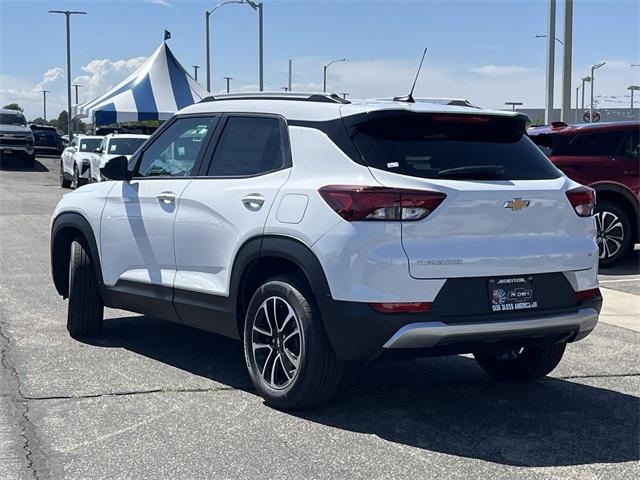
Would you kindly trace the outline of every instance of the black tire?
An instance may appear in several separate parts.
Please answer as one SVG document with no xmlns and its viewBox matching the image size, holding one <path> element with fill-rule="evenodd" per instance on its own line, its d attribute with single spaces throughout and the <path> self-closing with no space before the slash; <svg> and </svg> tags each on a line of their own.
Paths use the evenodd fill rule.
<svg viewBox="0 0 640 480">
<path fill-rule="evenodd" d="M 566 347 L 566 342 L 534 347 L 525 347 L 521 349 L 514 349 L 497 352 L 481 352 L 474 353 L 474 357 L 483 370 L 496 380 L 503 382 L 527 382 L 542 378 L 554 370 L 562 358 Z"/>
<path fill-rule="evenodd" d="M 599 265 L 605 267 L 612 266 L 627 255 L 632 247 L 632 240 L 631 223 L 628 214 L 615 203 L 608 201 L 603 201 L 596 204 L 595 212 L 597 231 L 597 241 L 599 249 Z"/>
<path fill-rule="evenodd" d="M 69 297 L 67 323 L 67 330 L 73 338 L 98 336 L 102 330 L 104 308 L 98 285 L 97 279 L 93 262 L 83 239 L 77 238 L 72 242 L 71 247 L 69 274 Z"/>
<path fill-rule="evenodd" d="M 72 182 L 66 179 L 65 180 L 63 165 L 62 160 L 60 163 L 59 181 L 62 188 L 70 188 Z"/>
<path fill-rule="evenodd" d="M 333 396 L 339 384 L 342 374 L 342 364 L 336 357 L 327 337 L 314 299 L 305 282 L 295 276 L 283 276 L 270 279 L 261 285 L 253 295 L 246 314 L 244 326 L 244 349 L 247 366 L 253 385 L 268 405 L 278 409 L 291 410 L 307 408 L 325 403 Z M 273 308 L 277 330 L 282 326 L 282 331 L 272 337 L 264 335 L 253 328 L 261 321 L 266 321 L 262 307 L 266 301 L 267 309 Z M 296 358 L 294 353 L 287 353 L 286 338 L 293 327 L 299 327 L 299 335 L 293 339 L 292 351 L 297 349 L 297 365 L 288 359 Z M 262 372 L 268 370 L 277 372 L 275 376 L 291 383 L 281 388 L 274 382 L 275 387 L 268 382 L 275 377 L 266 373 L 270 380 L 265 379 Z M 288 306 L 295 315 L 289 323 L 279 317 L 282 325 L 278 324 L 279 310 Z M 271 344 L 263 346 L 261 350 L 254 350 L 254 340 L 256 345 Z M 280 355 L 279 367 L 275 368 Z M 280 342 L 275 338 L 280 334 Z M 269 357 L 273 363 L 269 366 Z M 263 368 L 258 367 L 259 362 Z"/>
</svg>

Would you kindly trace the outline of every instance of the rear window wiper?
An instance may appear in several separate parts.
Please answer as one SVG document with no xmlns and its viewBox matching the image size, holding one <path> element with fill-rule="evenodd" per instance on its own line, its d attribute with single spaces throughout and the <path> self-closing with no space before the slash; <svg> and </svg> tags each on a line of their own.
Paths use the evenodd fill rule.
<svg viewBox="0 0 640 480">
<path fill-rule="evenodd" d="M 440 178 L 455 178 L 478 179 L 499 179 L 503 178 L 504 168 L 503 166 L 495 165 L 478 165 L 474 166 L 468 166 L 445 169 L 437 171 Z"/>
</svg>

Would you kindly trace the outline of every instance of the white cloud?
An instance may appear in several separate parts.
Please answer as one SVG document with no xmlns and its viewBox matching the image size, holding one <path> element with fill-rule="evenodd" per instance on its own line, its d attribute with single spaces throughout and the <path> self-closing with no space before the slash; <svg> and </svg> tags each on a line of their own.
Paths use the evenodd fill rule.
<svg viewBox="0 0 640 480">
<path fill-rule="evenodd" d="M 168 0 L 146 0 L 146 3 L 148 3 L 160 5 L 166 7 L 172 7 Z"/>
<path fill-rule="evenodd" d="M 514 65 L 505 66 L 491 65 L 483 65 L 485 66 L 475 67 L 470 69 L 471 72 L 480 74 L 484 75 L 499 76 L 522 74 L 530 71 L 530 69 L 522 66 Z"/>
<path fill-rule="evenodd" d="M 2 74 L 0 78 L 0 103 L 5 104 L 13 102 L 17 102 L 24 108 L 27 118 L 31 119 L 42 115 L 43 106 L 41 90 L 45 89 L 51 91 L 47 96 L 47 106 L 48 118 L 52 118 L 67 108 L 66 83 L 64 70 L 60 67 L 54 67 L 47 70 L 43 75 L 42 80 L 34 84 L 26 79 Z M 83 74 L 72 79 L 72 83 L 83 85 L 79 90 L 79 103 L 90 100 L 104 93 L 113 86 L 123 80 L 137 69 L 146 61 L 145 57 L 130 58 L 113 61 L 108 59 L 95 59 L 80 68 Z"/>
</svg>

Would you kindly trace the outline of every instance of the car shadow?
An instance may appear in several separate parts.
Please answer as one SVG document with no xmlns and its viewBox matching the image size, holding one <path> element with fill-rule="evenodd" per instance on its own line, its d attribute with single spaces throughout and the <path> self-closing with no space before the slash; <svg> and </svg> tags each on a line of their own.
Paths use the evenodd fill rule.
<svg viewBox="0 0 640 480">
<path fill-rule="evenodd" d="M 528 384 L 502 384 L 492 381 L 471 358 L 455 356 L 399 361 L 380 361 L 364 366 L 352 366 L 347 369 L 336 399 L 329 405 L 309 411 L 291 412 L 294 416 L 342 430 L 373 435 L 391 442 L 431 451 L 507 465 L 536 467 L 639 461 L 638 428 L 640 421 L 639 399 L 634 396 L 565 379 L 549 378 Z M 91 344 L 106 347 L 119 347 L 228 386 L 250 392 L 254 391 L 247 373 L 240 343 L 223 337 L 174 324 L 141 317 L 125 317 L 105 320 L 103 335 Z"/>
<path fill-rule="evenodd" d="M 640 274 L 640 250 L 634 250 L 625 258 L 616 264 L 610 267 L 599 267 L 599 274 L 604 275 L 633 275 Z"/>
<path fill-rule="evenodd" d="M 39 172 L 47 172 L 50 170 L 46 166 L 36 159 L 33 167 L 27 167 L 23 165 L 19 162 L 12 159 L 8 161 L 3 161 L 0 165 L 0 170 L 9 171 L 17 171 L 24 172 L 28 171 Z"/>
</svg>

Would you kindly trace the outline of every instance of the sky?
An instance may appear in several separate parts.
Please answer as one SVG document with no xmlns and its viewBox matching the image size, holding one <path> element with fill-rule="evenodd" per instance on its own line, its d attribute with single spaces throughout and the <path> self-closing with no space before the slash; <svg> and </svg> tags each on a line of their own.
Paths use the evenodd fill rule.
<svg viewBox="0 0 640 480">
<path fill-rule="evenodd" d="M 521 101 L 527 109 L 544 107 L 546 51 L 546 39 L 533 37 L 547 32 L 548 0 L 350 1 L 264 0 L 265 90 L 277 90 L 287 85 L 288 59 L 293 59 L 293 88 L 300 91 L 321 91 L 323 66 L 331 60 L 346 57 L 349 61 L 332 64 L 328 71 L 328 90 L 349 93 L 352 98 L 390 97 L 408 92 L 424 47 L 429 49 L 415 92 L 416 96 L 465 98 L 482 107 L 504 108 L 504 101 Z M 205 85 L 204 12 L 223 0 L 0 0 L 0 104 L 19 102 L 29 120 L 42 115 L 42 89 L 49 90 L 47 108 L 49 119 L 66 107 L 66 52 L 64 15 L 50 15 L 47 10 L 85 10 L 87 15 L 72 17 L 72 81 L 82 85 L 79 91 L 80 104 L 97 96 L 133 72 L 161 44 L 164 28 L 173 34 L 168 44 L 181 63 L 192 73 L 192 65 L 200 65 L 198 80 Z M 602 106 L 629 106 L 628 85 L 640 85 L 640 67 L 629 67 L 640 62 L 640 0 L 574 0 L 574 14 L 572 100 L 581 77 L 587 75 L 592 64 L 603 60 L 608 63 L 596 72 L 595 99 Z M 248 5 L 232 4 L 221 7 L 211 17 L 212 68 L 213 92 L 224 89 L 224 76 L 232 76 L 231 91 L 257 90 L 258 80 L 258 16 Z M 556 73 L 555 106 L 560 106 L 562 45 L 556 49 Z M 556 37 L 563 39 L 564 0 L 558 0 Z"/>
</svg>

